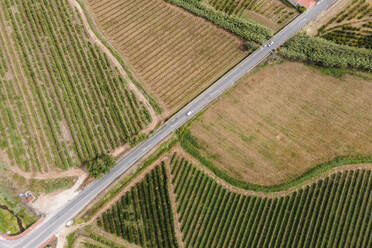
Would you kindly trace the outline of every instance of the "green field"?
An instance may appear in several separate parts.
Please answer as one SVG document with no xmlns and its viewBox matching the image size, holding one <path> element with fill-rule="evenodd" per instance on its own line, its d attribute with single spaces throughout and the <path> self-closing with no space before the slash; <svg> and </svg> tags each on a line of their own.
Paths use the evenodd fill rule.
<svg viewBox="0 0 372 248">
<path fill-rule="evenodd" d="M 176 152 L 171 152 L 165 155 L 159 165 L 150 170 L 139 182 L 133 182 L 120 199 L 107 208 L 95 221 L 93 225 L 89 225 L 80 231 L 69 236 L 71 247 L 81 247 L 80 245 L 99 239 L 104 243 L 113 242 L 112 247 L 128 246 L 135 244 L 141 247 L 299 247 L 369 247 L 372 243 L 371 226 L 372 196 L 371 192 L 372 182 L 372 172 L 368 169 L 357 168 L 342 170 L 321 176 L 311 181 L 299 182 L 297 186 L 290 191 L 283 191 L 266 195 L 261 192 L 252 193 L 232 187 L 225 182 L 212 178 L 207 170 L 189 161 L 178 148 Z M 109 246 L 101 244 L 103 248 Z"/>
<path fill-rule="evenodd" d="M 372 49 L 372 0 L 352 0 L 346 7 L 340 11 L 334 16 L 326 23 L 319 28 L 318 33 L 319 36 L 332 41 L 339 44 L 347 45 L 357 47 Z"/>
<path fill-rule="evenodd" d="M 67 169 L 73 166 L 77 166 L 99 154 L 108 152 L 129 142 L 152 121 L 148 110 L 129 87 L 127 82 L 110 60 L 91 39 L 84 27 L 80 16 L 67 0 L 31 1 L 2 0 L 0 11 L 0 114 L 0 159 L 7 164 L 17 166 L 26 171 L 45 172 L 57 169 Z"/>
<path fill-rule="evenodd" d="M 116 234 L 117 236 L 143 247 L 157 247 L 161 248 L 172 247 L 178 247 L 174 231 L 174 224 L 168 190 L 168 178 L 166 172 L 165 164 L 160 165 L 147 174 L 143 181 L 137 184 L 108 210 L 97 220 L 97 225 L 103 227 L 105 231 Z"/>
<path fill-rule="evenodd" d="M 180 215 L 181 229 L 186 247 L 342 247 L 370 247 L 372 242 L 371 229 L 371 218 L 370 214 L 372 210 L 371 191 L 372 181 L 371 171 L 361 170 L 338 173 L 305 187 L 291 194 L 276 198 L 265 198 L 233 193 L 215 182 L 203 172 L 193 166 L 179 156 L 172 164 L 173 181 L 177 202 L 177 210 Z"/>
</svg>

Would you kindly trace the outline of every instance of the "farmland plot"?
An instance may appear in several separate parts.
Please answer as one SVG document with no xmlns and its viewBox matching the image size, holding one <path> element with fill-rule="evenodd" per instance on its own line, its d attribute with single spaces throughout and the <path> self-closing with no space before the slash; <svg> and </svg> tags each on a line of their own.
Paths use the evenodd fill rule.
<svg viewBox="0 0 372 248">
<path fill-rule="evenodd" d="M 319 28 L 318 33 L 319 36 L 324 38 L 335 42 L 339 44 L 347 45 L 356 47 L 372 49 L 372 0 L 353 0 L 341 11 L 340 11 L 334 16 L 326 23 Z"/>
<path fill-rule="evenodd" d="M 297 10 L 291 5 L 283 2 L 279 0 L 231 0 L 203 0 L 204 4 L 211 6 L 216 10 L 224 12 L 230 15 L 234 15 L 242 17 L 247 17 L 256 21 L 257 22 L 274 30 L 277 30 L 284 26 L 297 16 L 298 14 Z"/>
<path fill-rule="evenodd" d="M 372 178 L 371 163 L 345 169 L 340 167 L 335 171 L 323 171 L 324 175 L 318 175 L 317 179 L 303 181 L 299 180 L 289 191 L 277 191 L 266 194 L 259 190 L 252 192 L 233 187 L 219 178 L 212 175 L 208 169 L 190 161 L 185 153 L 176 148 L 176 152 L 170 152 L 161 159 L 160 165 L 155 165 L 136 180 L 100 214 L 96 218 L 92 225 L 89 224 L 78 238 L 75 247 L 85 242 L 98 242 L 108 244 L 114 240 L 117 243 L 121 241 L 129 242 L 126 246 L 131 247 L 135 244 L 144 247 L 247 247 L 341 247 L 344 243 L 348 247 L 368 247 L 372 240 L 371 234 L 372 208 L 371 194 Z M 262 187 L 270 191 L 270 187 Z"/>
<path fill-rule="evenodd" d="M 164 162 L 162 165 L 158 166 L 145 176 L 143 181 L 138 183 L 118 201 L 109 209 L 104 212 L 97 220 L 97 224 L 107 232 L 112 233 L 128 241 L 139 245 L 143 247 L 157 247 L 161 248 L 172 247 L 178 247 L 176 237 L 175 239 L 174 225 L 168 189 L 168 179 Z"/>
<path fill-rule="evenodd" d="M 233 192 L 218 184 L 203 172 L 195 167 L 182 157 L 176 157 L 171 164 L 172 181 L 177 203 L 177 211 L 180 216 L 181 229 L 186 247 L 208 248 L 213 247 L 342 247 L 370 247 L 372 240 L 371 234 L 372 208 L 371 194 L 372 180 L 372 174 L 370 170 L 360 170 L 339 172 L 300 189 L 288 195 L 271 198 L 246 195 Z"/>
<path fill-rule="evenodd" d="M 77 12 L 72 8 L 67 0 L 38 0 L 32 1 L 2 0 L 0 11 L 0 148 L 6 152 L 1 158 L 4 162 L 19 166 L 22 170 L 40 172 L 57 169 L 66 169 L 90 159 L 101 153 L 108 152 L 126 143 L 140 132 L 152 119 L 144 105 L 128 87 L 128 84 L 109 59 L 90 39 Z"/>
<path fill-rule="evenodd" d="M 267 185 L 273 185 L 283 183 L 298 176 L 319 164 L 330 161 L 339 156 L 371 156 L 372 152 L 372 86 L 369 80 L 351 76 L 340 79 L 325 75 L 314 68 L 298 63 L 285 62 L 265 67 L 253 75 L 247 76 L 241 79 L 237 86 L 215 103 L 193 122 L 190 127 L 191 135 L 196 137 L 200 152 L 228 176 L 251 183 Z"/>
<path fill-rule="evenodd" d="M 188 102 L 249 53 L 240 50 L 240 39 L 201 18 L 196 17 L 183 10 L 161 0 L 105 0 L 101 1 L 93 0 L 86 0 L 89 10 L 93 15 L 96 23 L 113 45 L 126 60 L 139 78 L 144 83 L 146 88 L 154 94 L 163 107 L 173 112 Z"/>
</svg>

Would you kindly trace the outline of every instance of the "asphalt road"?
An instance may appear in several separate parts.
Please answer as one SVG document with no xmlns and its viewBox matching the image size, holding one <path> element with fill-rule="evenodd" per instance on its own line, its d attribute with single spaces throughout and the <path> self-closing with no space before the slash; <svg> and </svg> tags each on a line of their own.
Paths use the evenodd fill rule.
<svg viewBox="0 0 372 248">
<path fill-rule="evenodd" d="M 63 227 L 68 220 L 71 219 L 85 207 L 102 191 L 107 187 L 157 145 L 178 128 L 184 124 L 235 83 L 240 78 L 256 66 L 276 48 L 280 46 L 297 32 L 307 23 L 318 15 L 318 14 L 337 0 L 322 0 L 321 2 L 298 17 L 279 32 L 270 40 L 266 43 L 275 42 L 270 47 L 264 46 L 258 49 L 231 70 L 186 106 L 178 112 L 168 121 L 162 126 L 147 140 L 132 150 L 113 168 L 109 174 L 105 175 L 102 179 L 95 181 L 89 185 L 56 214 L 45 219 L 42 223 L 29 233 L 23 237 L 17 240 L 0 240 L 0 248 L 37 248 Z M 186 115 L 188 114 L 191 110 L 191 115 Z"/>
</svg>

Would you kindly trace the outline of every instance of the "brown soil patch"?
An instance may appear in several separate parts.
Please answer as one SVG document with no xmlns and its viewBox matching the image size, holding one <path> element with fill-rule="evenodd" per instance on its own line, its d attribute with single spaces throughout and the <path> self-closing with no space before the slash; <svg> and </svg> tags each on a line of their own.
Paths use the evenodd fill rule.
<svg viewBox="0 0 372 248">
<path fill-rule="evenodd" d="M 162 0 L 141 0 L 137 1 L 127 0 L 106 0 L 102 1 L 86 0 L 89 9 L 93 16 L 97 26 L 126 60 L 135 73 L 144 83 L 146 88 L 150 90 L 159 101 L 161 106 L 165 106 L 170 112 L 174 112 L 188 102 L 211 84 L 225 72 L 246 56 L 248 52 L 242 52 L 239 47 L 241 42 L 239 38 L 217 27 L 204 19 L 194 16 L 185 11 Z"/>
<path fill-rule="evenodd" d="M 237 86 L 209 108 L 204 114 L 191 125 L 191 132 L 199 140 L 205 155 L 230 176 L 252 183 L 264 185 L 279 184 L 295 178 L 314 166 L 332 159 L 337 156 L 361 154 L 369 156 L 372 152 L 372 113 L 372 84 L 362 79 L 350 76 L 340 79 L 324 75 L 315 69 L 299 63 L 285 62 L 281 64 L 267 67 L 253 75 L 245 76 Z"/>
</svg>

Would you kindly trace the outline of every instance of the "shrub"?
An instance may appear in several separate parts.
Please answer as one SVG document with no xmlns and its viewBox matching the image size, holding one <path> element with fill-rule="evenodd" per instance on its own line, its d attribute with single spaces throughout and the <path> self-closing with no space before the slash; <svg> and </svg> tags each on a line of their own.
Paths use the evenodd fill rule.
<svg viewBox="0 0 372 248">
<path fill-rule="evenodd" d="M 93 160 L 88 161 L 86 164 L 88 170 L 91 176 L 95 177 L 96 178 L 100 177 L 105 174 L 109 172 L 112 167 L 114 167 L 115 163 L 115 161 L 113 157 L 111 155 L 107 154 L 103 154 L 103 155 L 96 156 Z"/>
</svg>

